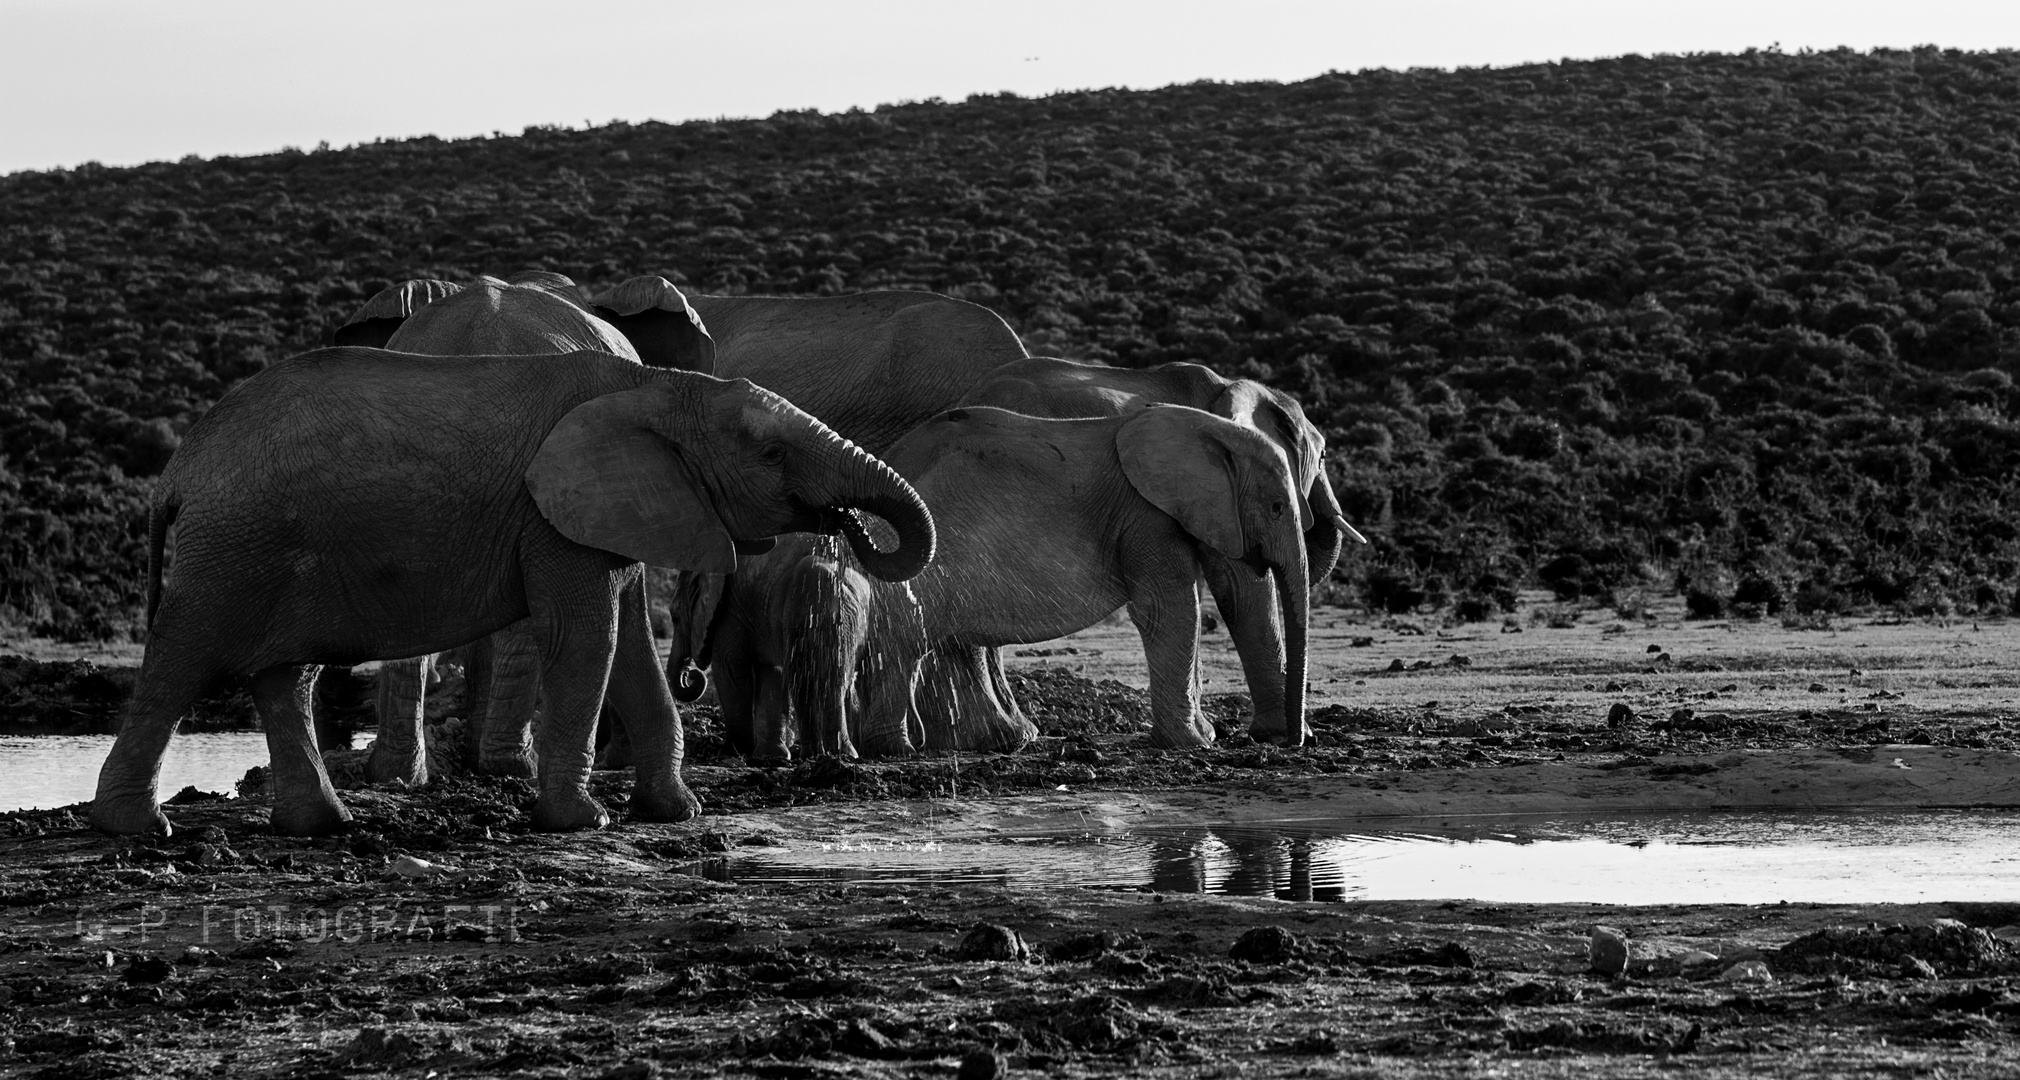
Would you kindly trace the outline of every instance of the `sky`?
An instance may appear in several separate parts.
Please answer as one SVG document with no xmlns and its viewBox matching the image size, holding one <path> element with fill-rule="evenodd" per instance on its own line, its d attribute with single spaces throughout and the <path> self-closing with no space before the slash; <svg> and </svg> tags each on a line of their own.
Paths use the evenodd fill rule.
<svg viewBox="0 0 2020 1080">
<path fill-rule="evenodd" d="M 2020 48 L 2020 4 L 2009 0 L 1691 0 L 1015 0 L 734 0 L 705 4 L 664 0 L 345 0 L 341 3 L 259 0 L 0 0 L 0 171 L 248 154 L 430 134 L 450 138 L 522 131 L 525 127 L 763 116 L 782 109 L 839 109 L 1007 91 L 1026 96 L 1097 87 L 1149 88 L 1192 81 L 1301 80 L 1333 70 L 1478 67 L 1644 53 L 1894 47 Z"/>
</svg>

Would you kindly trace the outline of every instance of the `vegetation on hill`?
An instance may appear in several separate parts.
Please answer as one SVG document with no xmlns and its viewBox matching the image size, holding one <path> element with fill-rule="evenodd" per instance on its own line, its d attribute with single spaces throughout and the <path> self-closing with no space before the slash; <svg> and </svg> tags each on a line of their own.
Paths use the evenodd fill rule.
<svg viewBox="0 0 2020 1080">
<path fill-rule="evenodd" d="M 528 130 L 519 137 L 384 142 L 332 151 L 11 174 L 0 189 L 0 619 L 71 638 L 128 630 L 142 598 L 145 492 L 184 428 L 228 387 L 272 360 L 319 344 L 354 305 L 390 281 L 547 268 L 598 284 L 649 271 L 701 292 L 828 293 L 894 286 L 930 288 L 997 308 L 1038 352 L 1138 365 L 1193 359 L 1290 389 L 1329 432 L 1342 499 L 1375 546 L 1349 553 L 1332 587 L 1383 609 L 1447 603 L 1485 618 L 1529 581 L 1590 598 L 1680 586 L 1700 614 L 1832 610 L 1872 604 L 1924 611 L 2012 611 L 2020 552 L 2015 371 L 2019 366 L 2020 54 L 1925 50 L 1641 57 L 1501 69 L 1334 74 L 1295 84 L 1217 84 L 908 104 L 840 114 L 784 113 L 760 120 Z"/>
</svg>

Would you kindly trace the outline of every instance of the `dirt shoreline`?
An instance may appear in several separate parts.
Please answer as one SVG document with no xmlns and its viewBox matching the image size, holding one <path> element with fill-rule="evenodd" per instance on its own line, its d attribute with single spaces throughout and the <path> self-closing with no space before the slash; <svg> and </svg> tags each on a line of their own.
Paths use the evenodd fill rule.
<svg viewBox="0 0 2020 1080">
<path fill-rule="evenodd" d="M 751 769 L 725 757 L 708 710 L 697 710 L 691 779 L 707 812 L 675 827 L 624 820 L 627 773 L 595 775 L 620 824 L 598 833 L 555 836 L 528 831 L 526 782 L 449 779 L 422 791 L 347 790 L 358 823 L 346 836 L 310 841 L 271 836 L 258 797 L 171 805 L 176 836 L 151 842 L 90 833 L 74 808 L 0 814 L 0 1072 L 32 1076 L 1121 1076 L 1397 1076 L 1750 1075 L 2007 1076 L 2020 1027 L 2020 895 L 2014 904 L 1610 906 L 1456 901 L 1316 903 L 1129 889 L 851 883 L 727 884 L 692 873 L 701 859 L 853 837 L 954 840 L 1053 830 L 1344 817 L 1732 808 L 2020 806 L 2015 627 L 1888 623 L 1817 632 L 1600 621 L 1576 626 L 1408 630 L 1340 620 L 1316 667 L 1315 746 L 1294 752 L 1247 742 L 1210 638 L 1208 700 L 1227 737 L 1212 749 L 1161 754 L 1145 744 L 1139 689 L 1103 680 L 1128 673 L 1127 638 L 1106 627 L 1013 660 L 1013 675 L 1046 736 L 1019 755 Z M 1613 927 L 1630 945 L 1624 973 L 1593 972 L 1593 926 Z"/>
</svg>

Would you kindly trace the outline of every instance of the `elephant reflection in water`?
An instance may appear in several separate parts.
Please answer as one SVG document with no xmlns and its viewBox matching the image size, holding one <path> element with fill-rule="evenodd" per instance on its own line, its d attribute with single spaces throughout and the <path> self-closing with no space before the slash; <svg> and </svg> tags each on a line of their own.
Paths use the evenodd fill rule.
<svg viewBox="0 0 2020 1080">
<path fill-rule="evenodd" d="M 1204 833 L 1186 832 L 1151 837 L 1151 885 L 1154 891 L 1269 897 L 1295 901 L 1343 901 L 1346 890 L 1342 884 L 1313 886 L 1311 837 L 1300 835 L 1284 835 L 1275 830 L 1249 827 L 1209 827 Z M 1225 877 L 1216 884 L 1212 879 L 1212 866 L 1224 860 L 1232 862 Z"/>
</svg>

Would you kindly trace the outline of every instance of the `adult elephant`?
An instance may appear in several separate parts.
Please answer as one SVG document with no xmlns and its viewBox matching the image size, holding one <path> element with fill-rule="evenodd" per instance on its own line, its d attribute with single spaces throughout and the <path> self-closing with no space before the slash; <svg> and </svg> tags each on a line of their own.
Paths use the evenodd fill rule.
<svg viewBox="0 0 2020 1080">
<path fill-rule="evenodd" d="M 923 425 L 886 451 L 887 463 L 910 481 L 932 510 L 941 542 L 936 563 L 906 587 L 877 590 L 885 604 L 917 607 L 924 621 L 923 640 L 901 635 L 876 642 L 872 650 L 892 655 L 891 677 L 873 680 L 864 694 L 860 748 L 866 754 L 900 754 L 913 750 L 906 696 L 924 649 L 986 648 L 1044 640 L 1083 629 L 1126 605 L 1141 635 L 1149 670 L 1153 745 L 1176 747 L 1210 744 L 1215 733 L 1199 712 L 1196 667 L 1201 563 L 1209 554 L 1269 572 L 1286 616 L 1285 660 L 1278 676 L 1284 708 L 1301 716 L 1305 681 L 1307 565 L 1296 485 L 1285 454 L 1248 426 L 1183 406 L 1157 406 L 1117 417 L 1071 420 L 1037 418 L 996 408 L 959 408 Z M 921 715 L 927 748 L 956 749 L 961 732 L 952 716 Z"/>
<path fill-rule="evenodd" d="M 592 299 L 564 274 L 525 270 L 506 279 L 484 276 L 467 286 L 425 279 L 408 280 L 376 293 L 332 334 L 333 343 L 431 355 L 541 355 L 593 349 L 650 366 L 711 372 L 714 346 L 680 291 L 659 276 L 633 277 Z M 469 748 L 472 768 L 485 775 L 533 775 L 531 731 L 539 694 L 539 656 L 530 626 L 509 627 L 472 646 L 466 668 L 466 709 L 475 734 Z M 430 775 L 421 733 L 431 655 L 383 664 L 378 684 L 379 735 L 365 764 L 368 778 L 422 785 Z"/>
<path fill-rule="evenodd" d="M 350 818 L 325 773 L 308 712 L 319 665 L 407 657 L 445 650 L 530 618 L 541 650 L 547 710 L 537 732 L 539 776 L 533 823 L 544 830 L 602 826 L 609 817 L 587 790 L 596 717 L 606 692 L 633 734 L 640 766 L 630 806 L 637 817 L 683 821 L 699 809 L 679 775 L 683 732 L 647 626 L 642 563 L 722 573 L 735 570 L 737 544 L 791 531 L 842 531 L 869 573 L 892 582 L 913 576 L 932 559 L 934 528 L 923 501 L 897 474 L 782 399 L 745 381 L 653 369 L 607 354 L 426 358 L 367 348 L 314 351 L 273 365 L 226 394 L 191 430 L 155 486 L 150 510 L 148 645 L 123 726 L 101 772 L 90 821 L 109 833 L 169 833 L 155 795 L 160 762 L 182 714 L 219 680 L 246 674 L 266 731 L 274 776 L 273 828 L 286 835 L 328 834 Z M 888 553 L 871 543 L 855 509 L 882 517 L 901 537 Z M 176 562 L 164 572 L 163 553 L 172 528 Z"/>
<path fill-rule="evenodd" d="M 1288 458 L 1297 490 L 1296 511 L 1303 529 L 1304 575 L 1309 582 L 1322 582 L 1336 564 L 1344 539 L 1366 540 L 1346 521 L 1324 470 L 1325 441 L 1293 397 L 1249 379 L 1229 379 L 1198 363 L 1176 362 L 1140 369 L 1124 369 L 1088 362 L 1036 357 L 1001 366 L 965 396 L 963 405 L 1000 407 L 1031 416 L 1060 418 L 1122 416 L 1159 404 L 1183 405 L 1212 413 L 1263 435 Z M 1292 614 L 1272 569 L 1220 554 L 1202 559 L 1202 572 L 1240 655 L 1253 706 L 1251 731 L 1255 738 L 1300 745 L 1310 735 L 1299 708 L 1290 707 L 1287 694 L 1285 638 L 1291 631 L 1302 637 L 1305 626 L 1291 627 Z M 1029 724 L 1018 713 L 1001 676 L 1000 658 L 972 651 L 959 659 L 952 677 L 960 684 L 976 683 L 986 677 L 1007 708 L 1000 712 L 979 711 L 968 741 L 985 745 L 1012 737 Z"/>
<path fill-rule="evenodd" d="M 980 305 L 925 291 L 885 290 L 827 297 L 717 296 L 691 294 L 686 298 L 710 333 L 717 375 L 746 378 L 776 392 L 873 453 L 879 454 L 915 427 L 957 404 L 998 369 L 1029 357 L 1022 343 L 1000 315 Z M 1015 749 L 1036 732 L 982 677 L 964 676 L 959 666 L 965 653 L 931 659 L 921 683 L 929 697 L 951 713 L 991 717 L 992 749 Z M 675 696 L 688 701 L 701 694 L 705 681 L 692 669 L 679 672 Z M 705 655 L 696 643 L 687 643 L 687 655 Z M 610 303 L 615 297 L 599 296 L 592 303 Z M 703 591 L 707 596 L 721 595 L 719 587 Z"/>
</svg>

